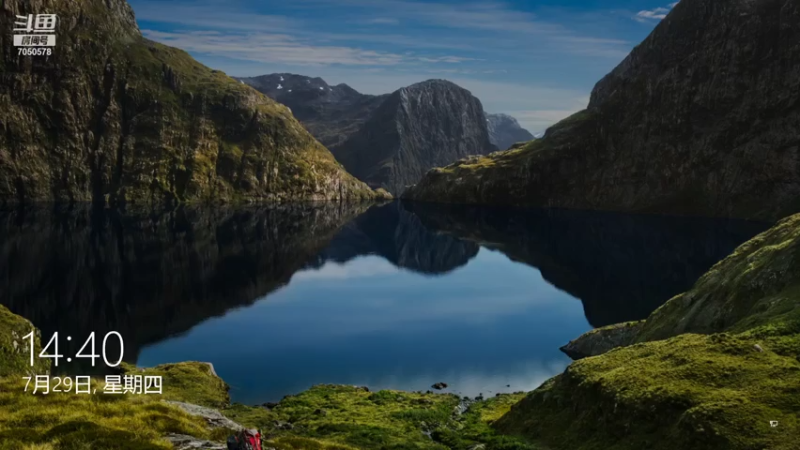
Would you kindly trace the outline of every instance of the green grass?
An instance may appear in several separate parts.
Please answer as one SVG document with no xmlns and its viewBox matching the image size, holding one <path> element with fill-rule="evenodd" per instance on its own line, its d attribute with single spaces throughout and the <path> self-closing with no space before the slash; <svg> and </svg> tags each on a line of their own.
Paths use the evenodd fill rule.
<svg viewBox="0 0 800 450">
<path fill-rule="evenodd" d="M 95 383 L 96 394 L 52 393 L 45 395 L 25 393 L 25 381 L 16 377 L 0 377 L 0 449 L 6 450 L 29 449 L 35 448 L 61 450 L 107 449 L 144 450 L 167 449 L 172 447 L 161 438 L 168 433 L 188 434 L 202 438 L 220 440 L 224 436 L 207 428 L 203 420 L 189 415 L 161 401 L 158 396 L 128 395 L 113 395 L 103 394 L 101 384 Z"/>
<path fill-rule="evenodd" d="M 460 401 L 456 395 L 415 393 L 387 390 L 369 392 L 361 388 L 346 386 L 320 385 L 294 396 L 287 396 L 272 410 L 235 404 L 222 412 L 231 419 L 248 426 L 260 428 L 272 437 L 269 444 L 278 448 L 305 448 L 301 447 L 280 447 L 295 439 L 308 439 L 321 446 L 309 448 L 410 449 L 466 449 L 482 443 L 489 449 L 537 449 L 517 438 L 500 436 L 488 425 L 509 409 L 511 405 L 525 394 L 502 395 L 473 404 L 465 414 L 459 415 L 454 412 Z M 293 430 L 280 430 L 276 423 L 292 423 Z"/>
<path fill-rule="evenodd" d="M 498 430 L 549 444 L 557 449 L 592 450 L 680 449 L 783 450 L 795 449 L 800 441 L 800 258 L 800 214 L 788 218 L 738 248 L 733 254 L 710 269 L 691 290 L 670 300 L 648 318 L 633 345 L 573 363 L 566 371 L 530 394 L 497 423 Z M 769 421 L 779 421 L 779 427 L 771 427 Z"/>
<path fill-rule="evenodd" d="M 125 373 L 140 374 L 146 376 L 161 376 L 163 380 L 164 391 L 162 399 L 179 401 L 212 408 L 222 408 L 229 405 L 230 399 L 228 394 L 229 386 L 214 373 L 210 364 L 199 362 L 180 362 L 182 363 L 160 365 L 153 368 L 142 369 L 127 367 Z"/>
<path fill-rule="evenodd" d="M 705 335 L 688 334 L 672 338 L 619 349 L 598 357 L 587 358 L 572 364 L 565 373 L 552 380 L 526 398 L 498 422 L 498 429 L 503 432 L 522 435 L 552 444 L 555 448 L 619 450 L 626 449 L 759 449 L 788 450 L 796 447 L 800 433 L 800 361 L 782 356 L 762 341 L 727 334 Z M 770 420 L 778 420 L 781 426 L 777 429 L 769 427 Z M 755 351 L 754 344 L 759 344 L 765 351 Z"/>
<path fill-rule="evenodd" d="M 48 374 L 50 361 L 35 358 L 36 366 L 31 370 L 27 351 L 8 352 L 14 348 L 10 340 L 2 340 L 0 346 L 3 361 L 0 379 L 0 450 L 34 449 L 47 450 L 117 449 L 134 450 L 168 449 L 172 447 L 162 437 L 169 433 L 187 434 L 204 439 L 223 441 L 229 430 L 210 430 L 203 420 L 189 415 L 161 400 L 174 400 L 212 407 L 221 407 L 228 404 L 228 386 L 212 373 L 209 364 L 195 362 L 164 365 L 149 369 L 140 369 L 123 365 L 124 374 L 163 376 L 164 395 L 121 395 L 103 394 L 103 381 L 93 380 L 93 394 L 75 394 L 74 390 L 66 393 L 33 394 L 33 381 L 28 385 L 27 376 Z M 0 336 L 7 337 L 34 329 L 30 323 L 0 305 Z M 36 351 L 41 350 L 41 343 L 36 339 Z"/>
</svg>

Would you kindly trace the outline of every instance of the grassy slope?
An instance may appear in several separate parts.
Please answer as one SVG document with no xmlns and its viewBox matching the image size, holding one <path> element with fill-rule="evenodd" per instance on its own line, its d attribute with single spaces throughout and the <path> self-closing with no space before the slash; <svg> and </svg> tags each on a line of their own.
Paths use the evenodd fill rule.
<svg viewBox="0 0 800 450">
<path fill-rule="evenodd" d="M 800 441 L 800 300 L 800 219 L 799 215 L 787 218 L 771 229 L 739 247 L 734 254 L 717 264 L 688 292 L 675 297 L 648 318 L 636 344 L 576 362 L 563 373 L 529 395 L 497 423 L 499 431 L 522 435 L 565 449 L 737 449 L 795 449 Z M 780 421 L 779 428 L 769 427 L 770 420 Z"/>
<path fill-rule="evenodd" d="M 519 439 L 497 435 L 488 424 L 507 411 L 511 404 L 519 400 L 524 394 L 502 395 L 473 404 L 465 414 L 459 416 L 454 412 L 459 403 L 458 397 L 447 394 L 428 394 L 384 390 L 372 393 L 362 388 L 347 386 L 320 385 L 312 388 L 296 396 L 288 396 L 272 409 L 234 405 L 222 412 L 230 418 L 248 426 L 259 427 L 270 436 L 270 445 L 280 449 L 307 449 L 311 448 L 330 449 L 350 448 L 369 449 L 418 449 L 443 450 L 448 448 L 465 450 L 482 442 L 489 449 L 537 449 Z M 293 430 L 281 430 L 275 423 L 293 423 Z"/>
<path fill-rule="evenodd" d="M 49 361 L 34 358 L 34 367 L 30 367 L 30 340 L 23 338 L 32 331 L 35 332 L 34 348 L 41 348 L 41 333 L 33 327 L 31 323 L 25 319 L 12 313 L 0 304 L 0 377 L 11 376 L 27 376 L 31 374 L 43 374 L 49 371 Z"/>
</svg>

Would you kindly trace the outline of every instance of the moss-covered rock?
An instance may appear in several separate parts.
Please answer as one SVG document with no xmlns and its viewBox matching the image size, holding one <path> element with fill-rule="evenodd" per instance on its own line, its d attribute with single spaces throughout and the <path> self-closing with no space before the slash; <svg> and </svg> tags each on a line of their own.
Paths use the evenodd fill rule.
<svg viewBox="0 0 800 450">
<path fill-rule="evenodd" d="M 0 305 L 0 377 L 45 375 L 49 373 L 51 360 L 38 357 L 42 348 L 41 341 L 41 333 L 27 320 L 10 312 L 5 306 Z M 32 350 L 30 338 L 24 337 L 34 332 L 34 344 Z M 31 354 L 34 350 L 33 365 L 31 365 Z"/>
<path fill-rule="evenodd" d="M 773 339 L 800 333 L 800 215 L 794 215 L 780 221 L 777 225 L 742 245 L 730 256 L 717 264 L 701 277 L 692 289 L 672 299 L 653 313 L 647 320 L 637 340 L 641 342 L 669 337 L 684 333 L 746 332 L 752 335 Z M 800 357 L 800 347 L 796 354 Z"/>
<path fill-rule="evenodd" d="M 497 424 L 498 430 L 546 442 L 556 449 L 584 450 L 685 449 L 701 450 L 754 449 L 788 450 L 796 448 L 800 433 L 798 417 L 800 401 L 800 363 L 795 358 L 785 357 L 758 339 L 722 334 L 708 336 L 688 334 L 666 340 L 634 345 L 574 363 L 562 374 L 551 380 L 514 406 Z M 778 427 L 773 428 L 769 421 L 778 421 Z M 763 351 L 754 348 L 759 343 Z"/>
<path fill-rule="evenodd" d="M 58 15 L 58 45 L 50 57 L 19 57 L 10 42 L 11 34 L 0 35 L 0 79 L 0 201 L 36 200 L 87 201 L 115 203 L 154 203 L 192 201 L 258 201 L 359 199 L 375 196 L 369 188 L 346 173 L 329 152 L 296 121 L 288 109 L 224 73 L 202 66 L 185 52 L 142 38 L 128 4 L 123 0 L 67 2 L 52 0 L 9 0 L 0 5 L 0 27 L 11 28 L 17 14 L 45 12 Z"/>
<path fill-rule="evenodd" d="M 645 321 L 637 321 L 611 325 L 595 329 L 582 335 L 578 338 L 559 348 L 571 358 L 575 360 L 587 357 L 600 355 L 618 347 L 627 346 L 633 344 L 644 325 Z"/>
<path fill-rule="evenodd" d="M 650 316 L 628 346 L 573 363 L 564 373 L 549 381 L 512 408 L 497 424 L 498 430 L 546 442 L 556 448 L 573 449 L 736 449 L 794 449 L 800 441 L 800 248 L 800 219 L 800 215 L 790 217 L 741 246 L 730 256 L 713 267 L 691 290 L 672 299 Z"/>
</svg>

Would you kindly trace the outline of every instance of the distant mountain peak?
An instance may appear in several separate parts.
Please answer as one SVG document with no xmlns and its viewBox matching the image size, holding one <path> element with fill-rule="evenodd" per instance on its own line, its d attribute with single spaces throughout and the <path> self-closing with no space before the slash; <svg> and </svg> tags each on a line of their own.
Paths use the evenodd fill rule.
<svg viewBox="0 0 800 450">
<path fill-rule="evenodd" d="M 430 169 L 447 165 L 465 157 L 490 153 L 497 150 L 490 140 L 481 102 L 467 90 L 449 81 L 436 79 L 423 81 L 400 89 L 389 95 L 360 130 L 340 145 L 330 149 L 348 171 L 372 186 L 384 188 L 391 192 L 401 193 L 407 185 L 415 183 Z"/>
<path fill-rule="evenodd" d="M 491 141 L 495 145 L 500 149 L 504 150 L 519 142 L 523 142 L 532 140 L 536 137 L 521 126 L 515 118 L 507 114 L 501 113 L 486 113 L 486 119 Z"/>
</svg>

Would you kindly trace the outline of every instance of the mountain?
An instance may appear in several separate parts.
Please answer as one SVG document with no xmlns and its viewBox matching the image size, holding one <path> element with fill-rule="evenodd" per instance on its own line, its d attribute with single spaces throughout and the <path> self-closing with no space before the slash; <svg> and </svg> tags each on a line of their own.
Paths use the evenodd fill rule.
<svg viewBox="0 0 800 450">
<path fill-rule="evenodd" d="M 489 140 L 489 134 L 481 102 L 468 91 L 450 82 L 443 80 L 429 80 L 400 89 L 387 97 L 364 125 L 342 144 L 331 148 L 335 156 L 353 175 L 375 188 L 381 187 L 393 193 L 400 193 L 408 185 L 415 183 L 431 168 L 452 162 L 469 155 L 482 155 L 496 150 Z"/>
<path fill-rule="evenodd" d="M 229 76 L 199 64 L 185 52 L 144 39 L 137 26 L 132 9 L 124 0 L 87 0 L 73 3 L 55 0 L 9 0 L 0 4 L 0 27 L 10 31 L 0 34 L 0 75 L 0 125 L 0 202 L 27 200 L 89 201 L 113 203 L 154 203 L 205 200 L 242 201 L 300 199 L 330 200 L 373 196 L 373 192 L 342 169 L 333 156 L 300 125 L 288 109 Z M 55 33 L 59 41 L 50 57 L 19 57 L 10 39 L 16 14 L 42 13 L 56 14 L 60 19 Z"/>
<path fill-rule="evenodd" d="M 800 208 L 800 132 L 800 77 L 800 2 L 783 0 L 745 1 L 683 0 L 624 61 L 594 87 L 588 108 L 551 127 L 542 138 L 519 149 L 434 170 L 405 194 L 406 198 L 439 202 L 526 205 L 775 219 Z"/>
<path fill-rule="evenodd" d="M 494 114 L 486 113 L 487 124 L 491 143 L 502 150 L 508 149 L 514 144 L 533 140 L 535 137 L 528 131 L 520 126 L 516 119 L 506 114 Z"/>
<path fill-rule="evenodd" d="M 377 96 L 362 94 L 345 84 L 330 86 L 322 79 L 286 73 L 279 73 L 247 78 L 237 78 L 277 101 L 289 107 L 296 118 L 324 145 L 329 148 L 338 145 L 361 127 L 388 95 Z"/>
</svg>

